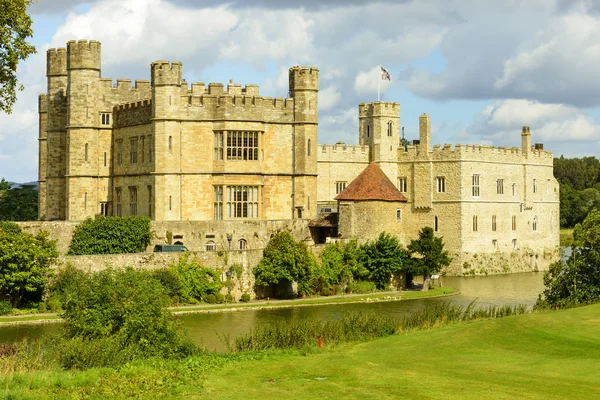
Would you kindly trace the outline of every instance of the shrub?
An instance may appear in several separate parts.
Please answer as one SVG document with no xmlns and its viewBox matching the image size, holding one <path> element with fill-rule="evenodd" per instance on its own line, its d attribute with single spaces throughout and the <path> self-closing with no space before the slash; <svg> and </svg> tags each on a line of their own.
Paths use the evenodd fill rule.
<svg viewBox="0 0 600 400">
<path fill-rule="evenodd" d="M 241 295 L 240 301 L 243 302 L 249 302 L 251 299 L 250 295 L 247 293 L 245 293 Z"/>
<path fill-rule="evenodd" d="M 209 304 L 216 304 L 217 302 L 217 296 L 216 298 L 215 294 L 209 294 L 203 299 Z"/>
<path fill-rule="evenodd" d="M 0 230 L 1 230 L 7 233 L 14 234 L 18 234 L 22 233 L 22 231 L 19 225 L 14 222 L 10 221 L 0 221 Z"/>
<path fill-rule="evenodd" d="M 366 281 L 355 281 L 350 284 L 348 288 L 350 293 L 371 293 L 377 290 L 376 286 L 374 282 Z"/>
<path fill-rule="evenodd" d="M 219 292 L 218 292 L 214 294 L 216 299 L 216 303 L 220 304 L 224 303 L 225 299 L 225 296 Z"/>
<path fill-rule="evenodd" d="M 51 297 L 46 301 L 48 309 L 52 312 L 55 313 L 61 310 L 62 308 L 62 304 L 60 300 L 55 297 Z"/>
<path fill-rule="evenodd" d="M 228 293 L 229 294 L 226 294 L 224 299 L 226 303 L 231 303 L 235 300 L 234 299 L 232 295 Z"/>
<path fill-rule="evenodd" d="M 47 306 L 45 302 L 42 302 L 38 304 L 38 312 L 41 313 L 46 313 L 47 311 Z"/>
<path fill-rule="evenodd" d="M 59 268 L 54 277 L 50 279 L 47 287 L 47 291 L 51 299 L 55 299 L 62 303 L 66 302 L 68 295 L 74 292 L 76 286 L 80 284 L 84 280 L 89 278 L 89 274 L 77 268 L 71 264 L 67 264 L 66 266 Z"/>
<path fill-rule="evenodd" d="M 179 280 L 181 286 L 180 297 L 183 302 L 188 302 L 203 300 L 207 295 L 219 292 L 223 285 L 220 279 L 220 275 L 217 271 L 201 266 L 195 259 L 189 262 L 189 255 L 185 255 L 180 258 L 178 262 L 169 268 L 170 272 Z"/>
<path fill-rule="evenodd" d="M 0 301 L 0 315 L 9 315 L 12 313 L 13 309 L 11 303 L 7 301 Z"/>
<path fill-rule="evenodd" d="M 141 216 L 115 217 L 96 216 L 95 219 L 88 218 L 76 227 L 74 231 L 69 250 L 67 254 L 72 255 L 107 254 L 132 253 L 143 252 L 150 243 L 150 218 Z"/>
<path fill-rule="evenodd" d="M 326 287 L 321 290 L 321 295 L 326 296 L 330 296 L 331 294 L 331 290 L 327 287 Z"/>
<path fill-rule="evenodd" d="M 182 284 L 180 280 L 178 275 L 171 269 L 162 268 L 152 271 L 152 276 L 160 282 L 167 295 L 172 298 L 176 297 L 178 302 L 180 297 L 182 294 Z"/>
</svg>

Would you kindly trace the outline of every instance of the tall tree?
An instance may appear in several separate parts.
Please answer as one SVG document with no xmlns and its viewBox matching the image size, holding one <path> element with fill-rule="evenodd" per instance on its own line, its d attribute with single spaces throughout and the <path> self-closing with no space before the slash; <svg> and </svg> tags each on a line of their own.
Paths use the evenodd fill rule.
<svg viewBox="0 0 600 400">
<path fill-rule="evenodd" d="M 361 247 L 362 251 L 362 262 L 364 266 L 369 272 L 369 277 L 375 284 L 378 289 L 384 289 L 389 286 L 391 277 L 403 271 L 406 267 L 406 260 L 409 256 L 396 237 L 383 231 L 375 241 L 370 241 Z"/>
<path fill-rule="evenodd" d="M 0 196 L 2 195 L 2 191 L 3 192 L 10 189 L 10 184 L 4 179 L 6 178 L 2 178 L 1 180 L 0 178 Z"/>
<path fill-rule="evenodd" d="M 30 221 L 38 219 L 38 190 L 36 190 L 34 186 L 26 185 L 20 188 L 14 188 L 4 191 L 0 191 L 0 220 L 19 221 Z"/>
<path fill-rule="evenodd" d="M 411 256 L 412 272 L 416 275 L 423 275 L 423 290 L 427 290 L 429 286 L 429 276 L 440 271 L 442 267 L 449 265 L 452 260 L 444 249 L 442 238 L 435 236 L 432 227 L 423 227 L 419 233 L 419 238 L 416 240 L 412 240 L 408 247 Z"/>
<path fill-rule="evenodd" d="M 32 20 L 27 11 L 27 7 L 33 2 L 30 0 L 1 0 L 0 25 L 0 111 L 11 113 L 14 104 L 16 100 L 16 94 L 17 90 L 23 90 L 23 85 L 19 84 L 17 77 L 17 69 L 18 63 L 36 52 L 35 47 L 26 40 L 34 35 L 31 28 Z"/>
</svg>

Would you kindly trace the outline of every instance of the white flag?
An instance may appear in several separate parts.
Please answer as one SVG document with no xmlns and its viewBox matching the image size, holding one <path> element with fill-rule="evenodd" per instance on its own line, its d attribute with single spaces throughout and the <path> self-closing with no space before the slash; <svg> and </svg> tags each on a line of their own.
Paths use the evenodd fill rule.
<svg viewBox="0 0 600 400">
<path fill-rule="evenodd" d="M 382 80 L 386 80 L 391 81 L 391 76 L 388 70 L 382 67 L 380 67 L 381 69 L 381 78 Z"/>
</svg>

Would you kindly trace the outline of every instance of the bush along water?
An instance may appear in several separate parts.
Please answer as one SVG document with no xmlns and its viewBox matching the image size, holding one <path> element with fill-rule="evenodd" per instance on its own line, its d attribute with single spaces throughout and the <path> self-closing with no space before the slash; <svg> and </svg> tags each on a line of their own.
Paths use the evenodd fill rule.
<svg viewBox="0 0 600 400">
<path fill-rule="evenodd" d="M 527 313 L 526 305 L 519 305 L 493 306 L 477 308 L 473 302 L 466 308 L 446 302 L 435 302 L 426 308 L 411 315 L 402 318 L 370 312 L 366 313 L 361 312 L 345 314 L 341 319 L 327 321 L 314 318 L 296 318 L 289 320 L 276 322 L 267 326 L 260 327 L 247 334 L 241 335 L 234 339 L 233 348 L 237 351 L 249 351 L 254 350 L 300 348 L 309 345 L 315 345 L 320 337 L 323 342 L 331 344 L 367 340 L 391 335 L 396 333 L 442 326 L 447 324 L 502 317 Z"/>
</svg>

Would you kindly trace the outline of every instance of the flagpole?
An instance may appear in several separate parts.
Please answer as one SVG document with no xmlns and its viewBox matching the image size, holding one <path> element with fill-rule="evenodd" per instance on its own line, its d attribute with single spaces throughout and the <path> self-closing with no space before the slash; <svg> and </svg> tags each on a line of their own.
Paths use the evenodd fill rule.
<svg viewBox="0 0 600 400">
<path fill-rule="evenodd" d="M 377 100 L 379 103 L 380 99 L 380 95 L 381 79 L 382 81 L 381 76 L 381 67 L 380 65 L 380 70 L 377 72 L 379 72 L 378 77 L 379 78 L 378 81 L 378 100 Z"/>
</svg>

